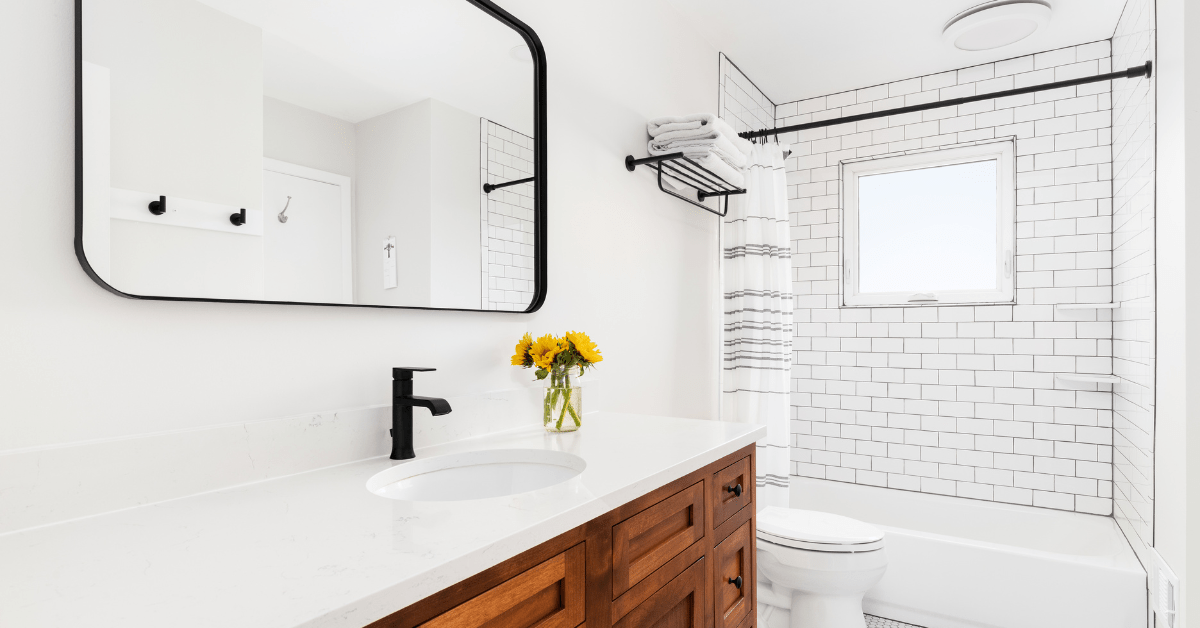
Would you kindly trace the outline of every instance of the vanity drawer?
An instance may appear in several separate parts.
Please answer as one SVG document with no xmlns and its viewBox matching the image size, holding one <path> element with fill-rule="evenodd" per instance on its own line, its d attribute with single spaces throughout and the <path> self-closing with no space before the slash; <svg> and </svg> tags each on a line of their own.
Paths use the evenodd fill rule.
<svg viewBox="0 0 1200 628">
<path fill-rule="evenodd" d="M 615 599 L 705 536 L 705 481 L 700 481 L 613 526 L 612 557 L 612 573 L 613 599 Z"/>
<path fill-rule="evenodd" d="M 754 485 L 754 478 L 751 474 L 750 457 L 745 457 L 714 474 L 713 490 L 715 491 L 713 506 L 713 524 L 715 528 L 751 502 Z"/>
<path fill-rule="evenodd" d="M 422 624 L 421 628 L 549 628 L 575 628 L 585 620 L 585 546 L 581 543 L 441 614 Z"/>
<path fill-rule="evenodd" d="M 716 615 L 715 620 L 715 628 L 737 628 L 753 610 L 750 593 L 755 585 L 753 565 L 752 520 L 744 523 L 726 539 L 716 546 L 714 553 L 714 594 Z"/>
<path fill-rule="evenodd" d="M 706 621 L 705 584 L 708 576 L 705 558 L 701 558 L 614 624 L 612 628 L 705 628 L 711 625 L 710 621 Z"/>
</svg>

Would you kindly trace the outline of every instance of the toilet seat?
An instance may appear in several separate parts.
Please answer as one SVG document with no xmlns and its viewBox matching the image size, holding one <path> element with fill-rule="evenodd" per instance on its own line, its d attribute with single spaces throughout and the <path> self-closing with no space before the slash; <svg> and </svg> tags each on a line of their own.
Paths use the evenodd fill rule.
<svg viewBox="0 0 1200 628">
<path fill-rule="evenodd" d="M 884 532 L 873 525 L 831 513 L 768 506 L 757 514 L 757 538 L 772 544 L 798 549 L 822 552 L 866 552 L 883 548 Z"/>
</svg>

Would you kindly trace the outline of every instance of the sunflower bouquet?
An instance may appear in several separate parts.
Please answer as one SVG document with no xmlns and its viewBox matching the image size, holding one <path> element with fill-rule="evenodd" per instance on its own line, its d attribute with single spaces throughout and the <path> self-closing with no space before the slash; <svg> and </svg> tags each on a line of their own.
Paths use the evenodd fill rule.
<svg viewBox="0 0 1200 628">
<path fill-rule="evenodd" d="M 548 431 L 574 431 L 581 426 L 582 407 L 581 388 L 571 385 L 571 375 L 576 371 L 580 377 L 586 370 L 603 359 L 595 343 L 583 332 L 569 331 L 559 338 L 549 333 L 535 340 L 527 332 L 518 343 L 511 361 L 512 365 L 537 369 L 534 374 L 538 380 L 550 379 L 544 395 L 543 412 L 543 423 Z M 566 422 L 568 416 L 572 421 Z"/>
</svg>

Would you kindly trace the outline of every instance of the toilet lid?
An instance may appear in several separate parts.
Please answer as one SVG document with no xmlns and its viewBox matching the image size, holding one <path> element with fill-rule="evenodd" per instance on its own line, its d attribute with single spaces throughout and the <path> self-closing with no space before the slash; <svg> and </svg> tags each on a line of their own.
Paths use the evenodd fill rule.
<svg viewBox="0 0 1200 628">
<path fill-rule="evenodd" d="M 758 538 L 773 543 L 789 547 L 819 551 L 842 552 L 857 552 L 874 550 L 883 547 L 884 531 L 870 524 L 832 513 L 768 506 L 757 514 L 757 524 Z"/>
</svg>

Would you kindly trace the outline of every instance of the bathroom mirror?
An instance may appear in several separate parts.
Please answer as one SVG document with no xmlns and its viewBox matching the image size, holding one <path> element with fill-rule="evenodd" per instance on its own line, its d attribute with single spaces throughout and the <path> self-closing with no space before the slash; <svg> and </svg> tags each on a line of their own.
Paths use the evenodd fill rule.
<svg viewBox="0 0 1200 628">
<path fill-rule="evenodd" d="M 84 270 L 105 289 L 132 298 L 523 312 L 538 310 L 546 292 L 546 182 L 545 54 L 535 32 L 488 0 L 77 0 L 77 196 L 75 248 Z"/>
</svg>

